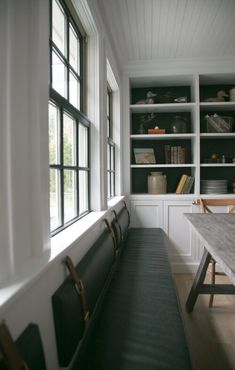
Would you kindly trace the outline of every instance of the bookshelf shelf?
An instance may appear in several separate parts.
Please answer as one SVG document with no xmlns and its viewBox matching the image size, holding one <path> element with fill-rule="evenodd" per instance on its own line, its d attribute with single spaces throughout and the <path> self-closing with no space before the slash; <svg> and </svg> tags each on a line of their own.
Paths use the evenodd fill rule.
<svg viewBox="0 0 235 370">
<path fill-rule="evenodd" d="M 132 163 L 131 168 L 149 168 L 147 169 L 154 168 L 192 168 L 197 166 L 194 164 L 148 164 L 142 165 L 138 164 L 133 164 Z"/>
<path fill-rule="evenodd" d="M 217 111 L 215 110 L 225 111 L 234 110 L 235 108 L 235 102 L 201 102 L 200 105 L 200 109 L 203 111 Z"/>
<path fill-rule="evenodd" d="M 160 135 L 154 134 L 156 135 L 150 134 L 142 134 L 144 135 L 138 134 L 134 134 L 130 136 L 131 139 L 140 140 L 168 140 L 185 139 L 189 139 L 189 140 L 196 137 L 196 134 L 184 133 L 186 134 L 158 134 Z"/>
<path fill-rule="evenodd" d="M 226 139 L 226 138 L 228 139 L 235 138 L 235 133 L 201 133 L 200 136 L 202 139 L 207 139 L 207 138 L 211 139 L 215 138 L 213 139 Z"/>
<path fill-rule="evenodd" d="M 136 104 L 130 105 L 130 111 L 133 113 L 151 113 L 162 112 L 160 113 L 169 112 L 192 112 L 196 105 L 195 103 L 173 103 L 169 104 Z"/>
<path fill-rule="evenodd" d="M 235 163 L 201 163 L 200 166 L 203 167 L 209 167 L 213 168 L 218 167 L 235 167 Z"/>
</svg>

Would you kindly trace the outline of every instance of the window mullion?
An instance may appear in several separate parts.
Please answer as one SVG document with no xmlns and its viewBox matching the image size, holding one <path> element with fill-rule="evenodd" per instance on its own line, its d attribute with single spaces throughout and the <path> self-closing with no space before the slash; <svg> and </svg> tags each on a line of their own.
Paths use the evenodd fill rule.
<svg viewBox="0 0 235 370">
<path fill-rule="evenodd" d="M 79 122 L 80 121 L 76 120 L 76 160 L 77 172 L 76 170 L 77 176 L 76 175 L 77 181 L 77 215 L 79 215 L 80 214 L 79 201 L 80 186 L 79 185 Z"/>
<path fill-rule="evenodd" d="M 67 63 L 66 68 L 67 66 L 67 98 L 69 102 L 70 100 L 70 91 L 69 74 L 69 68 L 70 70 L 69 64 L 70 66 L 69 57 L 69 47 L 70 49 L 69 40 L 69 19 L 67 15 L 66 17 L 66 50 L 67 56 L 66 54 Z"/>
<path fill-rule="evenodd" d="M 63 113 L 63 108 L 61 108 L 60 111 L 60 160 L 61 168 L 60 173 L 61 191 L 61 222 L 63 226 L 64 224 L 64 167 L 63 169 L 64 161 L 63 147 L 64 145 L 63 134 L 64 120 Z"/>
</svg>

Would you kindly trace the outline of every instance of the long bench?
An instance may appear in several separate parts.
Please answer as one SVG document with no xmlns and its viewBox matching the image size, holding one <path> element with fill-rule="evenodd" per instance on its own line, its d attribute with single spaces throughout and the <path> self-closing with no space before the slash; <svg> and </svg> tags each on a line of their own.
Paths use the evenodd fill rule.
<svg viewBox="0 0 235 370">
<path fill-rule="evenodd" d="M 105 220 L 104 231 L 82 260 L 74 267 L 69 255 L 65 262 L 71 273 L 53 295 L 52 300 L 59 361 L 61 367 L 68 367 L 73 370 L 150 370 L 161 369 L 188 370 L 192 368 L 177 297 L 166 249 L 168 241 L 166 234 L 159 228 L 151 229 L 129 228 L 129 215 L 125 205 L 118 214 L 114 214 L 111 226 Z"/>
</svg>

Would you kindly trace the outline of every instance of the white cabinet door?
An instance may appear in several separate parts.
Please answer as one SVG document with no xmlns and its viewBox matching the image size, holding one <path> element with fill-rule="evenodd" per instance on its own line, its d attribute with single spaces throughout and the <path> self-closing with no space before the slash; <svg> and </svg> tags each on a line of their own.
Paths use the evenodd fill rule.
<svg viewBox="0 0 235 370">
<path fill-rule="evenodd" d="M 197 208 L 193 206 L 191 201 L 185 201 L 164 201 L 164 229 L 168 236 L 170 240 L 168 247 L 169 254 L 174 272 L 187 273 L 195 272 L 198 266 L 201 257 L 202 249 L 201 242 L 192 230 L 189 224 L 184 215 L 184 213 L 191 213 L 198 212 Z"/>
<path fill-rule="evenodd" d="M 131 200 L 130 204 L 131 206 L 131 227 L 141 227 L 146 228 L 163 227 L 163 203 L 162 201 L 150 200 Z"/>
</svg>

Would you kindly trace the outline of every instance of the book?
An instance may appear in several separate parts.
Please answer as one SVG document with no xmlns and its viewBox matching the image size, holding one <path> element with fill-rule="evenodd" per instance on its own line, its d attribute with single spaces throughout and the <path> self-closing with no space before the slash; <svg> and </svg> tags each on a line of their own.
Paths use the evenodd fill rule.
<svg viewBox="0 0 235 370">
<path fill-rule="evenodd" d="M 134 150 L 135 160 L 136 164 L 152 164 L 156 163 L 155 155 L 154 153 L 154 149 L 152 148 L 134 148 Z"/>
<path fill-rule="evenodd" d="M 184 164 L 185 162 L 185 148 L 180 146 L 177 146 L 165 145 L 164 148 L 165 164 Z"/>
<path fill-rule="evenodd" d="M 170 145 L 165 145 L 164 148 L 165 160 L 165 164 L 171 164 L 171 156 L 170 149 Z"/>
<path fill-rule="evenodd" d="M 185 194 L 189 194 L 193 185 L 194 181 L 194 177 L 192 176 L 188 176 L 187 180 L 186 181 L 185 186 L 183 188 L 182 193 Z"/>
<path fill-rule="evenodd" d="M 179 194 L 181 194 L 184 187 L 187 179 L 189 177 L 185 174 L 184 173 L 181 177 L 176 189 L 176 193 Z"/>
</svg>

